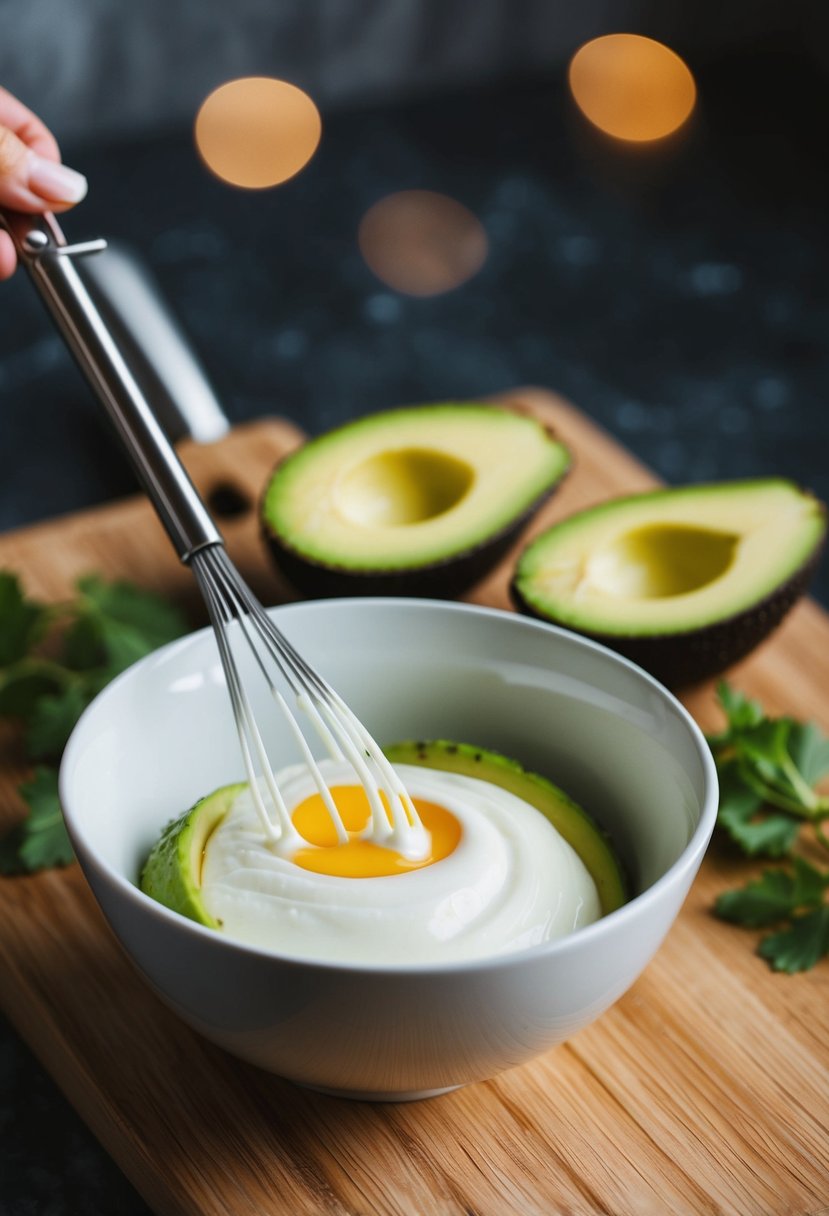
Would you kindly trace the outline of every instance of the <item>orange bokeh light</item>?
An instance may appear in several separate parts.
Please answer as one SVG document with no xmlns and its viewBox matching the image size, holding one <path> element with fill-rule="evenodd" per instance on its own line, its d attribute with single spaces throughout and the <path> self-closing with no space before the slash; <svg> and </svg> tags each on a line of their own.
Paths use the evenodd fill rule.
<svg viewBox="0 0 829 1216">
<path fill-rule="evenodd" d="M 411 190 L 387 196 L 372 206 L 360 222 L 358 237 L 359 247 L 366 262 L 375 275 L 390 287 L 402 293 L 422 297 L 440 294 L 456 288 L 469 279 L 481 268 L 487 256 L 488 242 L 483 226 L 471 211 L 452 198 L 431 191 Z"/>
<path fill-rule="evenodd" d="M 209 94 L 199 109 L 195 123 L 195 139 L 198 150 L 207 167 L 217 176 L 233 185 L 249 189 L 263 189 L 284 182 L 300 171 L 314 154 L 321 136 L 321 120 L 316 105 L 306 93 L 286 81 L 263 77 L 247 77 L 227 82 Z"/>
<path fill-rule="evenodd" d="M 684 61 L 665 45 L 649 38 L 630 34 L 611 34 L 588 42 L 577 51 L 570 63 L 568 75 L 573 97 L 585 117 L 603 132 L 619 140 L 641 143 L 661 139 L 676 131 L 690 116 L 696 102 L 696 88 L 693 76 Z"/>
</svg>

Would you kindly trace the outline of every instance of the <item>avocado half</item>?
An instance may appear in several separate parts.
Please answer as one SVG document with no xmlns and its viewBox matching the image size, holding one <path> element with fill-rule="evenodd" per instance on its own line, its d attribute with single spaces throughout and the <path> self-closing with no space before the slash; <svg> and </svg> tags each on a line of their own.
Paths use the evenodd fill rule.
<svg viewBox="0 0 829 1216">
<path fill-rule="evenodd" d="M 590 816 L 560 789 L 544 777 L 524 769 L 516 762 L 498 753 L 445 740 L 399 742 L 384 748 L 385 754 L 394 764 L 409 764 L 471 776 L 503 788 L 541 811 L 579 856 L 595 883 L 604 915 L 623 905 L 627 898 L 626 884 L 621 865 L 608 838 Z"/>
<path fill-rule="evenodd" d="M 199 923 L 215 929 L 221 926 L 206 910 L 201 893 L 202 869 L 206 845 L 212 833 L 226 815 L 236 798 L 247 786 L 241 783 L 223 787 L 198 801 L 190 810 L 167 826 L 149 854 L 140 875 L 139 884 L 141 890 L 162 904 Z"/>
<path fill-rule="evenodd" d="M 515 604 L 526 614 L 561 625 L 601 642 L 637 663 L 669 687 L 681 687 L 706 679 L 746 656 L 775 628 L 806 589 L 818 563 L 826 531 L 826 510 L 822 503 L 790 481 L 770 478 L 662 490 L 609 501 L 579 513 L 548 529 L 525 548 L 518 561 L 511 588 Z"/>
<path fill-rule="evenodd" d="M 540 422 L 498 405 L 451 403 L 403 408 L 361 418 L 313 439 L 279 463 L 266 486 L 261 505 L 261 527 L 276 564 L 297 590 L 309 596 L 362 595 L 401 595 L 453 597 L 486 574 L 511 546 L 527 521 L 554 490 L 570 466 L 570 453 Z"/>
</svg>

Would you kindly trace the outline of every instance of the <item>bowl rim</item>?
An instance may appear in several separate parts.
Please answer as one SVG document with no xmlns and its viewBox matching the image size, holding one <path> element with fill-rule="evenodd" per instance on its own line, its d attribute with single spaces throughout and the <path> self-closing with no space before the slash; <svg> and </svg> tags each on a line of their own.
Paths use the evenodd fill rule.
<svg viewBox="0 0 829 1216">
<path fill-rule="evenodd" d="M 226 949 L 284 966 L 355 975 L 396 977 L 470 973 L 519 967 L 544 958 L 568 955 L 617 928 L 621 931 L 644 914 L 645 906 L 659 899 L 661 894 L 681 881 L 690 869 L 695 874 L 713 833 L 718 807 L 718 781 L 715 762 L 701 729 L 677 697 L 645 670 L 603 644 L 551 623 L 526 617 L 510 610 L 447 600 L 390 596 L 378 597 L 364 596 L 298 601 L 267 607 L 268 615 L 333 611 L 340 605 L 432 611 L 436 610 L 513 622 L 510 627 L 556 635 L 563 643 L 598 654 L 606 661 L 630 670 L 678 716 L 691 738 L 703 771 L 703 797 L 697 824 L 678 857 L 658 879 L 614 911 L 559 938 L 511 952 L 459 960 L 390 963 L 354 962 L 310 958 L 252 945 L 224 935 L 173 910 L 153 899 L 106 861 L 74 820 L 69 791 L 75 752 L 81 747 L 86 723 L 121 683 L 133 678 L 136 671 L 164 660 L 170 654 L 199 644 L 214 631 L 209 624 L 160 647 L 133 664 L 102 689 L 79 718 L 66 745 L 59 768 L 59 798 L 69 836 L 88 883 L 87 865 L 95 869 L 137 908 L 139 914 L 150 915 L 221 950 Z"/>
</svg>

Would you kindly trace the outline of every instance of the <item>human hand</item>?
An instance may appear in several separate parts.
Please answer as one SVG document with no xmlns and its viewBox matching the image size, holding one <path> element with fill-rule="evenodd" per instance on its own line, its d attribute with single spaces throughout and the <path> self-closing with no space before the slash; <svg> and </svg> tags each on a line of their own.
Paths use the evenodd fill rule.
<svg viewBox="0 0 829 1216">
<path fill-rule="evenodd" d="M 51 133 L 40 120 L 10 93 L 0 87 L 0 206 L 27 213 L 56 212 L 64 211 L 82 199 L 87 191 L 87 182 L 83 175 L 61 164 L 58 146 Z M 8 234 L 0 229 L 0 279 L 8 278 L 14 271 L 16 264 L 15 248 Z"/>
</svg>

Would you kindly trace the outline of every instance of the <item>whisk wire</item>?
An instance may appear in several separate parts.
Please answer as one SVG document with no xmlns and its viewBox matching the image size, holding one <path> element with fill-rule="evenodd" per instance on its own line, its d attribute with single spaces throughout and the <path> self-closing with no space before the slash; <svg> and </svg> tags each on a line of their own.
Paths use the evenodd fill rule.
<svg viewBox="0 0 829 1216">
<path fill-rule="evenodd" d="M 270 645 L 270 640 L 263 630 L 259 614 L 267 621 L 266 614 L 240 577 L 222 548 L 215 546 L 203 551 L 196 565 L 203 587 L 205 583 L 204 570 L 209 571 L 214 580 L 207 593 L 219 600 L 228 629 L 236 624 L 249 649 L 301 752 L 334 826 L 338 843 L 346 843 L 348 836 L 339 811 L 302 733 L 281 692 L 276 686 L 256 644 L 257 636 L 264 641 L 279 670 L 298 696 L 298 686 L 289 667 L 278 652 Z M 232 673 L 228 681 L 235 710 L 234 688 L 238 690 L 246 732 L 253 741 L 263 778 L 276 807 L 281 829 L 278 835 L 284 846 L 298 843 L 299 839 L 274 779 L 261 736 L 234 663 L 230 664 Z M 267 815 L 253 774 L 247 769 L 257 813 Z M 227 657 L 232 657 L 232 651 L 225 640 Z M 224 592 L 224 598 L 217 593 L 217 588 Z M 247 751 L 243 745 L 243 759 Z"/>
<path fill-rule="evenodd" d="M 392 844 L 407 856 L 422 856 L 428 839 L 415 808 L 395 770 L 361 722 L 340 697 L 278 630 L 231 562 L 222 545 L 210 545 L 194 554 L 190 561 L 204 595 L 217 636 L 253 798 L 271 840 L 293 847 L 298 837 L 275 780 L 252 708 L 236 665 L 230 635 L 234 630 L 244 639 L 301 752 L 333 824 L 338 842 L 345 843 L 349 837 L 342 818 L 303 732 L 266 665 L 262 652 L 263 647 L 334 759 L 345 759 L 352 767 L 368 798 L 371 814 L 371 839 Z M 277 815 L 279 831 L 273 825 L 262 801 L 253 761 L 254 754 Z M 381 787 L 386 791 L 387 805 L 382 802 Z"/>
<path fill-rule="evenodd" d="M 227 604 L 218 593 L 216 588 L 204 574 L 201 561 L 194 558 L 193 569 L 203 593 L 216 637 L 220 656 L 227 683 L 252 799 L 267 837 L 272 843 L 283 838 L 292 827 L 286 806 L 274 779 L 263 743 L 246 693 L 238 674 L 227 633 L 233 622 L 233 617 Z M 263 801 L 252 756 L 252 750 L 256 752 L 264 779 L 276 811 L 280 830 L 275 827 Z"/>
</svg>

